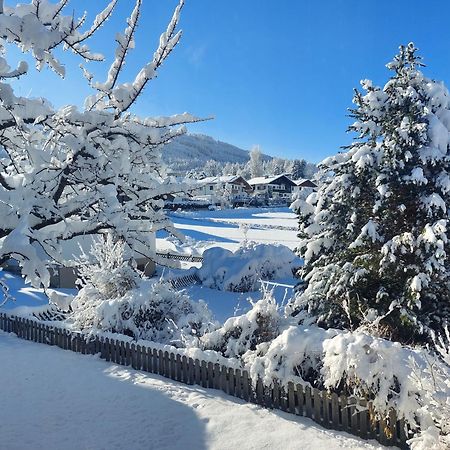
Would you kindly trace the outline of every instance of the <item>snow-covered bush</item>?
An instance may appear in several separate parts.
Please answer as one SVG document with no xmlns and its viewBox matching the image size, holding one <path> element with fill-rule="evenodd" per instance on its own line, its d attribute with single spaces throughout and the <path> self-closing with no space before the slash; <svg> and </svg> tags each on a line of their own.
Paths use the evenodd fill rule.
<svg viewBox="0 0 450 450">
<path fill-rule="evenodd" d="M 100 240 L 93 241 L 89 254 L 82 253 L 81 257 L 77 260 L 77 273 L 78 277 L 77 284 L 84 288 L 90 288 L 95 289 L 96 296 L 103 300 L 121 297 L 128 291 L 137 287 L 142 276 L 133 265 L 132 261 L 124 259 L 126 245 L 124 240 L 115 238 L 111 233 L 109 233 Z"/>
<path fill-rule="evenodd" d="M 369 400 L 374 404 L 371 413 L 376 416 L 388 418 L 390 409 L 396 410 L 399 418 L 403 418 L 415 435 L 411 444 L 418 449 L 426 448 L 426 444 L 434 443 L 427 448 L 446 448 L 444 444 L 450 443 L 450 367 L 434 354 L 423 348 L 409 348 L 385 339 L 374 337 L 360 330 L 346 332 L 330 328 L 325 330 L 314 325 L 294 326 L 285 321 L 279 334 L 276 338 L 269 342 L 258 345 L 254 351 L 249 351 L 241 356 L 241 360 L 253 379 L 261 378 L 267 384 L 271 384 L 275 378 L 285 385 L 290 381 L 303 383 L 308 382 L 313 386 Z"/>
<path fill-rule="evenodd" d="M 448 210 L 450 202 L 450 168 L 449 161 L 450 139 L 450 94 L 443 83 L 428 78 L 419 70 L 422 64 L 413 43 L 400 47 L 400 52 L 388 66 L 392 75 L 384 87 L 375 86 L 369 79 L 361 81 L 363 92 L 356 91 L 354 98 L 355 107 L 351 112 L 355 122 L 349 127 L 358 137 L 344 152 L 323 161 L 320 165 L 320 186 L 317 193 L 293 205 L 300 213 L 300 230 L 299 255 L 305 259 L 300 275 L 305 285 L 297 300 L 298 309 L 307 310 L 320 326 L 354 330 L 367 321 L 376 322 L 379 335 L 403 342 L 431 342 L 431 330 L 441 333 L 450 315 L 450 248 Z"/>
<path fill-rule="evenodd" d="M 177 234 L 162 208 L 164 195 L 183 191 L 184 185 L 167 180 L 162 169 L 161 151 L 166 143 L 185 132 L 184 124 L 199 120 L 186 113 L 169 117 L 143 118 L 133 114 L 134 105 L 180 40 L 181 32 L 177 30 L 183 0 L 177 6 L 165 32 L 161 35 L 154 54 L 130 80 L 124 79 L 124 66 L 134 45 L 143 1 L 137 0 L 123 32 L 115 34 L 116 48 L 105 79 L 97 81 L 88 69 L 103 60 L 102 55 L 90 51 L 88 43 L 114 11 L 117 1 L 112 0 L 88 27 L 86 16 L 76 19 L 68 1 L 53 2 L 43 0 L 6 5 L 0 0 L 0 127 L 2 140 L 0 158 L 0 263 L 9 258 L 15 258 L 22 267 L 22 273 L 35 285 L 48 286 L 50 281 L 48 267 L 56 261 L 63 264 L 71 263 L 62 259 L 64 241 L 80 236 L 95 235 L 113 229 L 135 251 L 154 260 L 153 233 L 161 229 Z M 34 57 L 38 71 L 47 66 L 64 78 L 65 68 L 57 58 L 66 50 L 71 51 L 86 64 L 83 73 L 93 94 L 77 103 L 85 105 L 80 109 L 70 104 L 56 110 L 46 99 L 23 97 L 16 94 L 9 79 L 24 77 L 28 71 L 28 64 L 22 61 L 15 69 L 8 66 L 6 53 L 12 46 Z"/>
<path fill-rule="evenodd" d="M 278 334 L 281 319 L 276 302 L 270 292 L 265 292 L 263 298 L 252 305 L 252 308 L 244 315 L 229 318 L 222 327 L 212 332 L 205 334 L 201 339 L 202 348 L 206 350 L 214 350 L 227 357 L 233 358 L 241 356 L 249 350 L 255 350 L 259 344 L 272 341 Z"/>
<path fill-rule="evenodd" d="M 94 243 L 90 255 L 84 255 L 79 269 L 81 289 L 71 303 L 72 313 L 68 320 L 77 329 L 92 333 L 97 331 L 118 332 L 139 339 L 146 339 L 161 343 L 179 346 L 198 346 L 197 339 L 206 332 L 215 328 L 212 316 L 205 303 L 193 301 L 185 293 L 174 290 L 168 283 L 145 279 L 124 257 L 124 241 L 115 241 L 109 234 L 104 241 Z"/>
<path fill-rule="evenodd" d="M 321 386 L 321 379 L 320 370 L 322 366 L 323 354 L 323 340 L 336 336 L 337 330 L 325 330 L 316 326 L 299 326 L 285 322 L 283 328 L 275 339 L 265 344 L 259 345 L 255 352 L 247 352 L 243 357 L 243 362 L 248 369 L 252 379 L 261 378 L 268 386 L 276 379 L 280 380 L 282 384 L 286 384 L 290 381 L 305 383 L 309 383 L 314 386 Z"/>
<path fill-rule="evenodd" d="M 206 250 L 203 254 L 203 265 L 198 271 L 198 275 L 204 285 L 211 288 L 230 291 L 245 292 L 258 290 L 260 286 L 260 280 L 270 280 L 276 278 L 284 278 L 292 276 L 292 264 L 296 258 L 295 254 L 288 248 L 282 245 L 268 244 L 261 244 L 250 241 L 246 241 L 234 252 L 217 247 Z"/>
<path fill-rule="evenodd" d="M 403 346 L 399 343 L 371 336 L 364 332 L 341 332 L 332 338 L 323 341 L 324 358 L 321 371 L 324 387 L 344 389 L 350 394 L 371 400 L 375 413 L 387 417 L 391 407 L 395 410 L 399 418 L 403 418 L 416 434 L 412 447 L 417 449 L 422 448 L 449 448 L 445 446 L 450 444 L 450 367 L 437 357 L 423 348 L 411 349 Z"/>
<path fill-rule="evenodd" d="M 69 320 L 75 328 L 92 333 L 97 331 L 121 333 L 136 339 L 145 339 L 160 343 L 173 345 L 179 347 L 189 346 L 193 347 L 198 346 L 197 340 L 205 333 L 215 328 L 211 313 L 204 302 L 191 300 L 186 293 L 174 290 L 168 283 L 142 279 L 138 286 L 126 292 L 120 297 L 105 299 L 95 298 L 91 289 L 82 288 L 71 304 L 74 312 Z"/>
<path fill-rule="evenodd" d="M 432 337 L 433 341 L 433 346 L 436 351 L 447 365 L 450 366 L 450 329 L 448 325 L 446 325 L 442 333 L 438 334 L 433 333 Z"/>
</svg>

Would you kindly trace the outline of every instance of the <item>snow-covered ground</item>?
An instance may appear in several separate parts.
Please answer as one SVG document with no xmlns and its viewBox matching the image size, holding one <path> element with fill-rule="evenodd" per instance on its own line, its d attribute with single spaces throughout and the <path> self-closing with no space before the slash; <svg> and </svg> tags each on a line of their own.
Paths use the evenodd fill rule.
<svg viewBox="0 0 450 450">
<path fill-rule="evenodd" d="M 189 245 L 196 247 L 200 250 L 213 246 L 218 246 L 232 250 L 236 250 L 240 242 L 246 238 L 261 243 L 279 243 L 293 249 L 298 245 L 297 230 L 297 217 L 286 207 L 284 208 L 241 208 L 212 211 L 206 210 L 178 212 L 169 215 L 177 228 L 189 238 Z M 175 242 L 169 239 L 162 232 L 157 235 L 157 247 L 159 251 L 168 250 L 180 250 Z M 245 236 L 241 224 L 249 225 Z"/>
<path fill-rule="evenodd" d="M 92 356 L 76 354 L 53 347 L 20 340 L 12 335 L 0 332 L 0 358 L 2 365 L 0 372 L 0 384 L 3 388 L 0 415 L 1 438 L 0 448 L 11 450 L 34 449 L 58 450 L 87 449 L 172 449 L 194 450 L 211 449 L 312 449 L 377 449 L 384 448 L 374 442 L 367 442 L 343 433 L 323 429 L 310 420 L 279 412 L 269 411 L 228 396 L 220 392 L 195 386 L 187 386 L 163 378 L 104 362 Z"/>
</svg>

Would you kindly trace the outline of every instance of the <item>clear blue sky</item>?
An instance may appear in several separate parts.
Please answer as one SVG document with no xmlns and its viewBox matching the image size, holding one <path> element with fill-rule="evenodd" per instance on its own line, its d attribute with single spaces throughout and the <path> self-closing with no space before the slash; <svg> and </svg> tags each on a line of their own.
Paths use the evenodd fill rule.
<svg viewBox="0 0 450 450">
<path fill-rule="evenodd" d="M 134 111 L 142 115 L 167 115 L 187 111 L 200 116 L 215 116 L 215 120 L 190 127 L 190 131 L 203 133 L 247 149 L 257 143 L 265 153 L 290 158 L 305 158 L 314 162 L 338 151 L 340 146 L 349 144 L 353 137 L 345 132 L 350 120 L 347 116 L 353 93 L 362 78 L 372 78 L 377 84 L 384 83 L 388 75 L 385 65 L 396 52 L 399 45 L 413 40 L 419 48 L 427 66 L 424 70 L 428 76 L 450 83 L 450 1 L 382 0 L 374 2 L 355 0 L 302 1 L 298 0 L 187 0 L 181 19 L 182 41 L 163 67 L 156 82 L 147 88 Z M 21 93 L 48 97 L 56 105 L 81 102 L 81 97 L 89 92 L 77 68 L 78 61 L 67 52 L 63 58 L 68 70 L 67 79 L 61 82 L 49 69 L 40 74 L 33 73 L 16 84 Z M 144 0 L 143 12 L 134 50 L 126 71 L 131 77 L 152 54 L 177 0 Z M 113 39 L 115 32 L 123 28 L 123 22 L 133 5 L 132 0 L 119 0 L 119 9 L 90 46 L 111 60 L 114 49 Z M 106 1 L 72 0 L 70 11 L 81 12 L 87 8 L 91 20 Z M 106 70 L 106 65 L 100 65 L 95 72 L 99 74 Z"/>
</svg>

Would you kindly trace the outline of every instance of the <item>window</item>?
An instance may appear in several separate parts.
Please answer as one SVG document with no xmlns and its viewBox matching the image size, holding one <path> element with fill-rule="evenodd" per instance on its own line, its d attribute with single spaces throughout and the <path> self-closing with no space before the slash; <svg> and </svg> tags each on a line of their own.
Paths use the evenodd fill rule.
<svg viewBox="0 0 450 450">
<path fill-rule="evenodd" d="M 214 188 L 214 186 L 212 185 L 211 186 L 210 184 L 209 189 L 211 192 Z"/>
</svg>

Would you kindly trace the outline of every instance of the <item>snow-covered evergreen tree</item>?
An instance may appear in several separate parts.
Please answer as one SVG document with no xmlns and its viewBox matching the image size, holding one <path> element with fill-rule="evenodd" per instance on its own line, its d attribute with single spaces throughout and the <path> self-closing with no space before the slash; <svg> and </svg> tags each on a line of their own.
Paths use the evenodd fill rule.
<svg viewBox="0 0 450 450">
<path fill-rule="evenodd" d="M 259 147 L 260 146 L 254 146 L 250 152 L 249 168 L 251 177 L 253 178 L 255 177 L 259 177 L 263 175 L 263 166 L 262 153 Z"/>
<path fill-rule="evenodd" d="M 381 335 L 404 341 L 428 339 L 428 330 L 441 330 L 450 317 L 450 271 L 448 229 L 448 208 L 450 196 L 449 132 L 450 128 L 450 96 L 444 84 L 425 77 L 419 69 L 422 65 L 413 44 L 401 47 L 398 55 L 387 66 L 393 73 L 383 89 L 366 80 L 361 81 L 365 93 L 355 92 L 352 114 L 356 121 L 349 129 L 359 136 L 344 152 L 323 161 L 320 166 L 321 185 L 319 191 L 297 207 L 300 211 L 300 253 L 307 261 L 300 275 L 305 282 L 296 302 L 297 308 L 307 309 L 319 324 L 327 327 L 350 328 L 365 325 Z"/>
<path fill-rule="evenodd" d="M 102 61 L 103 57 L 89 50 L 87 42 L 112 14 L 118 0 L 112 0 L 86 30 L 86 17 L 75 19 L 72 10 L 65 14 L 69 2 L 65 0 L 57 3 L 41 0 L 7 6 L 0 0 L 0 193 L 0 262 L 12 257 L 19 261 L 27 278 L 35 285 L 49 283 L 48 263 L 61 260 L 61 242 L 82 235 L 90 235 L 112 230 L 132 248 L 144 255 L 152 258 L 151 233 L 163 228 L 175 232 L 162 210 L 164 194 L 181 191 L 184 187 L 164 181 L 160 157 L 162 146 L 173 138 L 185 132 L 183 124 L 198 120 L 187 113 L 165 118 L 140 118 L 132 113 L 132 107 L 150 81 L 155 78 L 160 67 L 178 43 L 181 35 L 177 28 L 183 1 L 177 6 L 166 30 L 161 36 L 155 53 L 130 82 L 122 80 L 123 68 L 129 52 L 133 47 L 142 1 L 137 0 L 124 32 L 117 34 L 115 57 L 103 82 L 95 81 L 93 75 L 84 67 L 83 72 L 94 92 L 86 101 L 83 111 L 71 105 L 56 110 L 45 100 L 16 96 L 8 79 L 26 76 L 28 65 L 22 61 L 15 70 L 9 67 L 6 58 L 7 45 L 13 45 L 33 56 L 38 70 L 47 65 L 63 77 L 65 68 L 54 55 L 60 50 L 70 50 L 86 62 Z"/>
<path fill-rule="evenodd" d="M 305 178 L 305 171 L 307 163 L 304 159 L 298 160 L 300 159 L 296 159 L 293 161 L 292 172 L 292 179 L 295 180 Z"/>
</svg>

